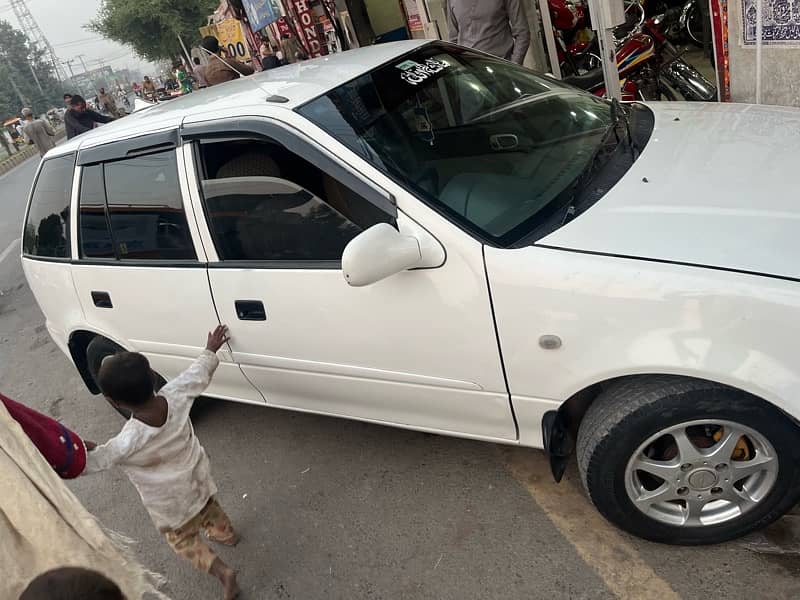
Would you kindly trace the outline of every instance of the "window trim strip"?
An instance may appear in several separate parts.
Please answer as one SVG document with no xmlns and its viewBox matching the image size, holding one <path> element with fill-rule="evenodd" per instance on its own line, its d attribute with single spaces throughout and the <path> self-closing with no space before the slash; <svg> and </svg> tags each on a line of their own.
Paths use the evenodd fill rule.
<svg viewBox="0 0 800 600">
<path fill-rule="evenodd" d="M 132 158 L 148 154 L 174 150 L 178 147 L 180 139 L 178 129 L 170 129 L 170 130 L 146 134 L 135 137 L 83 149 L 78 152 L 77 161 L 78 166 L 101 163 L 106 163 L 124 159 Z"/>
<path fill-rule="evenodd" d="M 181 125 L 180 135 L 183 140 L 211 139 L 221 136 L 228 138 L 246 138 L 250 136 L 260 136 L 279 143 L 288 150 L 304 159 L 347 186 L 378 208 L 396 220 L 398 215 L 396 201 L 392 194 L 369 183 L 339 163 L 310 139 L 306 138 L 302 132 L 291 126 L 265 117 L 251 117 L 247 118 L 228 118 Z"/>
</svg>

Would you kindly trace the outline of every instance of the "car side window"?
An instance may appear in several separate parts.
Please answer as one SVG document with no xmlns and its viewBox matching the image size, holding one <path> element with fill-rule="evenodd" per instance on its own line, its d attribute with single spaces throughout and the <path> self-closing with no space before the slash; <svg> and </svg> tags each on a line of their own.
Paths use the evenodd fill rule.
<svg viewBox="0 0 800 600">
<path fill-rule="evenodd" d="M 205 141 L 200 147 L 202 189 L 210 229 L 222 261 L 296 261 L 322 262 L 339 261 L 348 242 L 365 229 L 380 222 L 392 222 L 392 218 L 367 200 L 307 161 L 276 143 L 254 140 Z"/>
<path fill-rule="evenodd" d="M 83 167 L 81 178 L 79 198 L 79 218 L 80 230 L 79 235 L 81 256 L 89 258 L 115 258 L 114 246 L 107 219 L 103 169 L 103 165 L 97 164 Z"/>
<path fill-rule="evenodd" d="M 69 221 L 71 192 L 75 161 L 75 155 L 67 155 L 49 159 L 43 163 L 33 191 L 23 235 L 23 253 L 28 256 L 47 258 L 70 258 L 70 230 Z"/>
<path fill-rule="evenodd" d="M 88 258 L 115 258 L 119 260 L 192 260 L 196 257 L 181 197 L 175 151 L 171 151 L 152 154 L 84 167 L 81 179 L 80 202 L 80 244 L 82 256 Z"/>
</svg>

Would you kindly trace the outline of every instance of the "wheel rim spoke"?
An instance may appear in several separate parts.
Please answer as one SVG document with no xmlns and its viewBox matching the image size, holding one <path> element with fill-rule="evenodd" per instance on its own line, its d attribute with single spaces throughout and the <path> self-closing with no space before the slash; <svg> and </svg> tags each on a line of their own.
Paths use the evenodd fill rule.
<svg viewBox="0 0 800 600">
<path fill-rule="evenodd" d="M 680 472 L 680 464 L 673 461 L 668 462 L 655 460 L 642 456 L 632 463 L 634 469 L 648 473 L 655 476 L 664 481 L 671 482 L 675 479 Z"/>
<path fill-rule="evenodd" d="M 748 508 L 755 505 L 757 502 L 750 494 L 746 488 L 740 490 L 733 486 L 731 486 L 726 493 L 723 494 L 722 499 L 726 500 L 739 507 L 740 511 L 743 512 Z"/>
<path fill-rule="evenodd" d="M 744 434 L 741 430 L 731 427 L 726 427 L 724 430 L 723 438 L 712 447 L 710 453 L 706 456 L 726 462 L 730 461 L 737 444 Z"/>
<path fill-rule="evenodd" d="M 707 504 L 707 500 L 694 497 L 688 497 L 686 500 L 686 508 L 684 512 L 685 515 L 684 524 L 690 526 L 703 525 L 700 519 L 703 508 Z"/>
<path fill-rule="evenodd" d="M 671 434 L 674 439 L 678 449 L 678 458 L 681 463 L 690 463 L 701 458 L 701 453 L 689 438 L 684 427 L 671 432 Z"/>
<path fill-rule="evenodd" d="M 778 467 L 778 462 L 775 457 L 767 455 L 758 452 L 753 459 L 746 461 L 733 461 L 730 463 L 731 471 L 731 484 L 735 483 L 762 471 L 776 472 Z"/>
<path fill-rule="evenodd" d="M 636 502 L 641 508 L 645 510 L 651 505 L 655 503 L 668 501 L 676 499 L 676 495 L 671 485 L 666 482 L 654 490 L 646 490 L 642 492 L 636 500 Z"/>
</svg>

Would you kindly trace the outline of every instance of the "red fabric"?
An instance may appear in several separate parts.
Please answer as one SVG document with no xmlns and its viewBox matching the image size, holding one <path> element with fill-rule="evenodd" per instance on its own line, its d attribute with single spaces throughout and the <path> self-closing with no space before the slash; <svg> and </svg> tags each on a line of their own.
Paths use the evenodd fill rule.
<svg viewBox="0 0 800 600">
<path fill-rule="evenodd" d="M 86 451 L 83 441 L 74 433 L 55 420 L 24 405 L 14 401 L 0 394 L 0 399 L 10 413 L 11 417 L 19 423 L 24 431 L 47 461 L 62 478 L 67 479 L 75 478 L 83 472 L 86 464 Z"/>
</svg>

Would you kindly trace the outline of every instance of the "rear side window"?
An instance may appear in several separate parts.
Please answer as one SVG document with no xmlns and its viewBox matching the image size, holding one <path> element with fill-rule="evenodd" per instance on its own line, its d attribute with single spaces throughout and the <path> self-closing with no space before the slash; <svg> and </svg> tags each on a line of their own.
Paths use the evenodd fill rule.
<svg viewBox="0 0 800 600">
<path fill-rule="evenodd" d="M 165 152 L 84 167 L 81 179 L 80 202 L 80 238 L 81 256 L 88 258 L 105 258 L 123 260 L 191 260 L 196 258 L 181 197 L 175 151 Z"/>
<path fill-rule="evenodd" d="M 82 171 L 80 189 L 80 207 L 79 214 L 81 255 L 90 258 L 115 258 L 114 247 L 108 223 L 106 211 L 105 192 L 103 177 L 103 166 L 98 164 L 84 167 Z"/>
<path fill-rule="evenodd" d="M 68 155 L 47 160 L 43 163 L 33 191 L 23 237 L 23 250 L 25 255 L 46 258 L 70 258 L 70 228 L 69 223 L 70 201 L 75 159 L 75 155 Z"/>
</svg>

